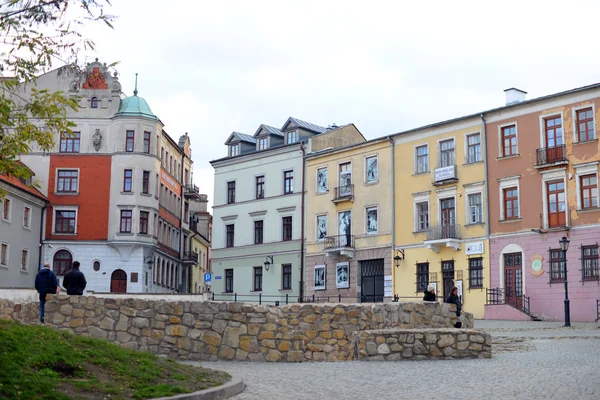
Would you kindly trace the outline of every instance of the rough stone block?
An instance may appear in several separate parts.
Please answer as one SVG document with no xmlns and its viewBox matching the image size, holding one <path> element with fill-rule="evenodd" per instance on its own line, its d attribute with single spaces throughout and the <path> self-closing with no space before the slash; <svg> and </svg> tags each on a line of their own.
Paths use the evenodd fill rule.
<svg viewBox="0 0 600 400">
<path fill-rule="evenodd" d="M 237 348 L 239 345 L 239 338 L 240 334 L 239 332 L 239 328 L 235 327 L 227 327 L 224 332 L 222 340 L 222 344 L 233 348 Z"/>
<path fill-rule="evenodd" d="M 377 353 L 385 355 L 390 354 L 390 351 L 391 353 L 389 346 L 385 343 L 381 343 L 377 348 Z"/>
<path fill-rule="evenodd" d="M 276 362 L 281 360 L 282 359 L 282 355 L 279 351 L 275 350 L 269 350 L 267 353 L 266 357 L 266 361 L 271 362 Z"/>
</svg>

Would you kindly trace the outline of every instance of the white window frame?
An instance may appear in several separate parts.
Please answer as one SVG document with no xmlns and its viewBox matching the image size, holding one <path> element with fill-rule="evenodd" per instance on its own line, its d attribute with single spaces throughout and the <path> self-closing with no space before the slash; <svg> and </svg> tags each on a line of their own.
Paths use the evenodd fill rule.
<svg viewBox="0 0 600 400">
<path fill-rule="evenodd" d="M 373 154 L 364 157 L 364 168 L 363 172 L 364 176 L 364 183 L 369 185 L 378 183 L 379 181 L 379 165 L 378 154 Z M 374 158 L 377 160 L 377 179 L 372 181 L 368 180 L 367 172 L 368 160 Z"/>
<path fill-rule="evenodd" d="M 481 224 L 485 223 L 485 217 L 484 219 L 485 211 L 484 197 L 483 194 L 483 184 L 475 185 L 465 188 L 465 225 L 474 225 Z M 472 222 L 471 219 L 470 204 L 469 200 L 471 195 L 476 195 L 479 194 L 481 198 L 481 215 L 480 221 L 476 222 Z"/>
<path fill-rule="evenodd" d="M 428 209 L 428 230 L 431 226 L 431 212 L 430 193 L 420 194 L 413 195 L 413 232 L 426 232 L 426 230 L 420 230 L 419 223 L 418 214 L 419 216 L 418 209 L 418 204 L 423 203 L 427 203 Z"/>
<path fill-rule="evenodd" d="M 28 248 L 22 248 L 21 257 L 21 266 L 20 271 L 29 271 L 28 265 L 29 265 L 30 256 L 30 252 Z M 25 263 L 25 265 L 22 264 L 23 254 L 24 251 L 27 252 Z"/>
<path fill-rule="evenodd" d="M 562 178 L 564 185 L 565 200 L 566 204 L 565 217 L 565 224 L 568 228 L 570 221 L 569 221 L 568 198 L 568 194 L 567 179 L 566 168 L 562 168 L 558 169 L 554 169 L 546 171 L 540 171 L 542 175 L 542 192 L 543 200 L 542 198 L 543 208 L 543 225 L 544 229 L 549 229 L 548 210 L 547 187 L 547 183 L 550 181 L 557 181 Z M 519 195 L 519 202 L 520 200 L 520 193 Z"/>
<path fill-rule="evenodd" d="M 498 136 L 497 141 L 498 139 L 498 158 L 505 158 L 516 157 L 520 155 L 519 148 L 519 130 L 517 120 L 498 125 L 498 133 L 497 131 Z M 515 125 L 515 134 L 517 142 L 517 150 L 516 154 L 505 156 L 503 154 L 503 147 L 502 128 L 503 128 Z"/>
<path fill-rule="evenodd" d="M 236 143 L 238 144 L 230 144 L 229 147 L 229 157 L 233 157 L 239 155 L 240 153 L 240 143 Z M 233 149 L 235 148 L 236 150 L 236 154 L 232 154 L 234 153 Z"/>
<path fill-rule="evenodd" d="M 504 194 L 504 190 L 512 187 L 516 187 L 518 192 L 518 208 L 519 214 L 517 220 L 522 218 L 521 198 L 520 181 L 520 176 L 509 176 L 511 177 L 499 178 L 499 190 L 500 212 L 500 221 L 506 221 L 505 214 Z M 508 220 L 509 221 L 513 220 Z"/>
<path fill-rule="evenodd" d="M 270 143 L 269 136 L 263 136 L 258 138 L 256 146 L 257 146 L 257 151 L 263 151 L 268 149 Z M 264 148 L 261 148 L 261 143 L 263 140 L 267 142 L 266 143 Z"/>
<path fill-rule="evenodd" d="M 328 223 L 328 213 L 323 213 L 325 214 L 319 214 L 315 215 L 315 228 L 314 232 L 315 242 L 322 242 L 326 240 L 324 239 L 320 239 L 318 238 L 319 218 L 321 217 L 325 217 L 327 233 L 326 231 L 326 237 L 330 235 Z"/>
<path fill-rule="evenodd" d="M 298 132 L 295 130 L 294 130 L 286 133 L 286 144 L 291 144 L 298 143 Z M 290 134 L 294 134 L 294 142 L 290 142 Z"/>
<path fill-rule="evenodd" d="M 456 139 L 453 135 L 452 137 L 446 137 L 438 139 L 436 143 L 436 162 L 435 164 L 436 168 L 434 169 L 441 168 L 441 163 L 442 159 L 441 154 L 441 144 L 442 142 L 453 141 L 453 146 L 454 152 L 453 159 L 453 163 L 446 167 L 452 166 L 453 165 L 457 165 L 457 144 Z"/>
<path fill-rule="evenodd" d="M 54 194 L 62 196 L 64 195 L 68 196 L 69 195 L 78 195 L 80 186 L 81 180 L 80 168 L 66 168 L 60 167 L 62 168 L 56 168 L 55 172 L 54 193 Z M 73 171 L 73 170 L 77 171 L 77 187 L 75 192 L 58 192 L 58 179 L 59 171 Z M 133 188 L 133 169 L 132 171 L 132 190 Z M 123 188 L 123 185 L 121 185 L 121 188 Z"/>
<path fill-rule="evenodd" d="M 380 222 L 378 209 L 378 205 L 374 204 L 376 205 L 371 205 L 365 206 L 364 211 L 364 222 L 365 234 L 370 235 L 375 235 L 379 233 L 379 222 Z M 373 232 L 369 232 L 368 229 L 368 210 L 370 209 L 375 209 L 377 213 L 377 230 Z"/>
<path fill-rule="evenodd" d="M 597 131 L 596 126 L 596 122 L 595 103 L 593 102 L 590 104 L 582 105 L 577 107 L 573 107 L 572 110 L 573 132 L 574 137 L 573 140 L 574 143 L 585 143 L 593 141 L 598 139 Z M 579 134 L 577 122 L 577 111 L 579 111 L 588 108 L 592 109 L 594 128 L 594 138 L 590 140 L 582 142 L 579 141 Z M 564 128 L 563 131 L 564 134 Z"/>
<path fill-rule="evenodd" d="M 78 220 L 78 210 L 79 206 L 65 206 L 53 205 L 52 224 L 52 235 L 77 235 L 78 231 L 77 232 Z M 56 211 L 75 211 L 75 229 L 73 233 L 57 233 L 55 230 L 56 215 Z M 119 223 L 120 225 L 120 218 Z M 133 225 L 133 220 L 132 223 Z"/>
<path fill-rule="evenodd" d="M 464 136 L 464 153 L 465 159 L 464 163 L 465 165 L 469 165 L 478 163 L 483 162 L 484 152 L 484 150 L 482 142 L 482 136 L 480 131 L 476 132 L 466 133 Z M 470 136 L 475 136 L 477 135 L 479 136 L 480 144 L 479 142 L 480 150 L 481 160 L 470 162 L 469 157 L 469 145 L 468 140 Z"/>
<path fill-rule="evenodd" d="M 450 198 L 454 199 L 455 219 L 455 224 L 458 224 L 459 216 L 458 209 L 459 209 L 457 201 L 457 191 L 456 187 L 450 187 L 452 188 L 438 190 L 437 193 L 438 193 L 436 207 L 437 205 L 437 225 L 442 225 L 441 210 L 441 202 Z M 430 218 L 430 228 L 431 226 L 431 220 Z"/>
<path fill-rule="evenodd" d="M 431 158 L 430 148 L 429 143 L 422 143 L 413 146 L 413 172 L 416 176 L 417 175 L 429 173 L 431 172 L 430 164 Z M 426 164 L 427 170 L 425 171 L 419 172 L 418 169 L 418 164 L 417 149 L 421 147 L 426 147 L 427 151 L 427 166 Z"/>
<path fill-rule="evenodd" d="M 0 220 L 11 223 L 12 219 L 12 212 L 14 203 L 14 199 L 10 196 L 6 195 L 4 199 L 1 203 L 0 216 Z M 9 201 L 8 212 L 8 219 L 4 219 L 4 213 L 5 201 L 7 200 Z"/>
<path fill-rule="evenodd" d="M 23 228 L 30 230 L 31 230 L 32 212 L 32 207 L 25 205 L 23 211 Z M 29 210 L 29 214 L 28 216 L 27 223 L 25 223 L 25 210 Z"/>
<path fill-rule="evenodd" d="M 560 116 L 561 120 L 561 125 L 563 133 L 563 145 L 566 144 L 565 119 L 564 118 L 563 111 L 558 111 L 560 112 L 555 112 L 542 115 L 539 116 L 540 141 L 540 148 L 546 148 L 545 137 L 545 126 L 544 122 L 545 120 L 553 117 Z"/>
<path fill-rule="evenodd" d="M 340 174 L 341 170 L 340 169 L 341 165 L 348 164 L 349 164 L 350 168 L 351 181 L 350 184 L 354 184 L 354 177 L 353 164 L 352 160 L 345 160 L 337 163 L 336 173 L 336 177 L 337 187 L 341 186 L 340 178 Z"/>
<path fill-rule="evenodd" d="M 352 235 L 354 223 L 352 215 L 352 209 L 346 209 L 344 210 L 338 210 L 336 213 L 336 232 L 335 236 L 337 236 L 341 235 L 340 232 L 340 222 L 339 215 L 342 213 L 349 212 L 350 214 L 350 223 L 351 227 L 350 231 L 350 235 Z M 329 236 L 333 236 L 331 235 L 328 233 Z"/>
<path fill-rule="evenodd" d="M 6 242 L 0 242 L 0 266 L 7 267 L 9 266 L 10 262 L 10 244 Z M 6 263 L 4 264 L 2 263 L 1 256 L 1 245 L 5 245 L 6 247 Z"/>
<path fill-rule="evenodd" d="M 577 211 L 582 211 L 581 185 L 580 178 L 583 176 L 588 175 L 595 174 L 597 178 L 597 184 L 599 195 L 600 196 L 600 186 L 598 180 L 598 166 L 600 163 L 598 160 L 593 162 L 587 163 L 574 166 L 576 178 L 576 187 L 577 207 Z M 595 208 L 589 208 L 588 211 Z M 600 198 L 598 199 L 600 206 Z M 588 106 L 583 108 L 589 108 Z"/>
<path fill-rule="evenodd" d="M 326 164 L 325 166 L 321 166 L 316 168 L 315 177 L 315 193 L 320 194 L 328 193 L 329 191 L 330 182 L 328 174 L 328 167 Z M 327 183 L 327 190 L 323 191 L 319 191 L 318 179 L 319 171 L 324 169 L 325 171 L 326 169 Z"/>
</svg>

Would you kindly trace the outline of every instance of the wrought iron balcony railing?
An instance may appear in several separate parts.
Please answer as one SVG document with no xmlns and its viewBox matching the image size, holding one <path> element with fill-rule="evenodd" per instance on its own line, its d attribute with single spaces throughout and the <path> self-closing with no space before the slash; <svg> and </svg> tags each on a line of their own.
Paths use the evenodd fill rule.
<svg viewBox="0 0 600 400">
<path fill-rule="evenodd" d="M 347 234 L 349 235 L 344 235 L 330 236 L 326 237 L 324 241 L 324 250 L 330 249 L 341 248 L 354 248 L 354 235 Z"/>
<path fill-rule="evenodd" d="M 198 253 L 194 252 L 184 252 L 183 255 L 182 261 L 185 263 L 189 263 L 196 264 L 198 263 L 199 257 Z"/>
<path fill-rule="evenodd" d="M 566 153 L 566 148 L 564 144 L 553 147 L 541 148 L 537 149 L 536 154 L 536 165 L 538 166 L 560 162 L 567 162 Z"/>
<path fill-rule="evenodd" d="M 460 230 L 460 224 L 442 224 L 440 225 L 434 225 L 430 226 L 426 233 L 426 240 L 454 239 L 461 239 Z"/>
<path fill-rule="evenodd" d="M 354 196 L 354 185 L 352 184 L 351 184 L 343 186 L 337 187 L 334 189 L 334 196 L 333 200 L 334 202 L 352 199 Z"/>
</svg>

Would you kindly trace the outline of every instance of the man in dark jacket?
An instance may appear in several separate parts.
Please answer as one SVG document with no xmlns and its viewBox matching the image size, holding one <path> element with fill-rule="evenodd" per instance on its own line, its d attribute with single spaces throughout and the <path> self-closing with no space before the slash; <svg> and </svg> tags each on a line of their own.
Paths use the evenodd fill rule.
<svg viewBox="0 0 600 400">
<path fill-rule="evenodd" d="M 63 282 L 63 286 L 67 291 L 67 295 L 83 295 L 83 291 L 85 290 L 87 282 L 83 273 L 79 270 L 80 264 L 78 261 L 74 261 L 72 265 L 72 269 L 65 275 Z"/>
<path fill-rule="evenodd" d="M 45 263 L 42 268 L 38 273 L 35 280 L 35 290 L 39 293 L 40 305 L 40 322 L 44 324 L 44 314 L 45 310 L 46 296 L 48 293 L 55 294 L 60 292 L 60 288 L 58 285 L 58 280 L 54 272 L 50 268 L 49 263 Z"/>
</svg>

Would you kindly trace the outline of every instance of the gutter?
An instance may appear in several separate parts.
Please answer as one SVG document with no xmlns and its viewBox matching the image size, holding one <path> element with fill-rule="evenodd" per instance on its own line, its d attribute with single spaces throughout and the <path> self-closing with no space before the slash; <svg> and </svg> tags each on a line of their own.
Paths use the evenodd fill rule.
<svg viewBox="0 0 600 400">
<path fill-rule="evenodd" d="M 480 116 L 482 121 L 482 145 L 485 150 L 484 161 L 484 170 L 485 182 L 486 198 L 490 199 L 489 198 L 489 190 L 488 167 L 488 149 L 487 145 L 486 124 L 485 118 L 483 112 Z M 490 223 L 489 200 L 486 204 L 486 213 L 485 211 L 486 219 L 485 223 L 486 229 L 486 236 L 489 241 L 490 233 Z"/>
<path fill-rule="evenodd" d="M 46 221 L 45 214 L 46 214 L 46 210 L 48 206 L 48 202 L 46 201 L 44 206 L 42 207 L 41 212 L 40 230 L 39 241 L 39 250 L 38 267 L 38 271 L 41 269 L 42 261 L 43 244 L 44 236 L 44 229 Z"/>
<path fill-rule="evenodd" d="M 395 266 L 393 261 L 395 248 L 395 224 L 396 220 L 395 215 L 395 150 L 395 143 L 391 136 L 387 137 L 391 144 L 391 181 L 392 197 L 391 195 L 392 203 L 392 243 L 391 247 L 392 251 L 391 258 L 392 256 L 392 264 L 391 262 L 392 273 L 393 274 Z M 394 295 L 397 294 L 395 288 L 395 279 L 392 279 L 392 290 Z"/>
<path fill-rule="evenodd" d="M 300 256 L 301 256 L 300 263 L 300 283 L 299 294 L 300 302 L 303 302 L 304 292 L 304 257 L 305 235 L 305 204 L 306 192 L 305 188 L 306 172 L 306 147 L 301 143 L 302 159 L 303 166 L 302 169 L 302 183 L 301 206 L 301 233 Z"/>
</svg>

